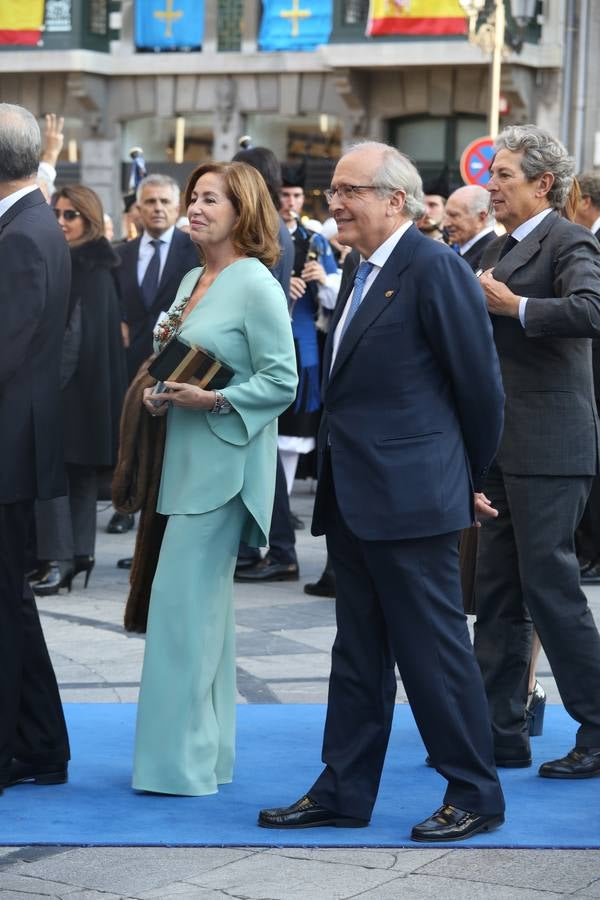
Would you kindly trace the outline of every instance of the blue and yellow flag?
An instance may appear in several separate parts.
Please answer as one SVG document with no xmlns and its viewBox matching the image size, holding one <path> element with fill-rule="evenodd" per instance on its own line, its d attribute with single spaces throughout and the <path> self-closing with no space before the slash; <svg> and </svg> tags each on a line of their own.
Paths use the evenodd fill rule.
<svg viewBox="0 0 600 900">
<path fill-rule="evenodd" d="M 184 50 L 198 49 L 202 46 L 204 27 L 204 0 L 135 0 L 135 41 L 137 49 L 160 50 Z"/>
<path fill-rule="evenodd" d="M 263 0 L 263 13 L 258 41 L 260 51 L 312 51 L 317 46 L 328 42 L 332 27 L 332 15 L 333 0 Z"/>
</svg>

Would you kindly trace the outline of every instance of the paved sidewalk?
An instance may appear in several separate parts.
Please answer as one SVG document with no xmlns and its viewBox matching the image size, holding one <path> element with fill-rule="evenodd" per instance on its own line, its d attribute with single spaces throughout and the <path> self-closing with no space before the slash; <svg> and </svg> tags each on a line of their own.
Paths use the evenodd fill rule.
<svg viewBox="0 0 600 900">
<path fill-rule="evenodd" d="M 388 849 L 126 848 L 0 847 L 0 900 L 47 898 L 115 900 L 119 898 L 272 900 L 385 900 L 457 897 L 461 900 L 532 900 L 570 896 L 600 899 L 600 851 L 572 850 L 557 851 L 446 849 Z M 333 601 L 305 596 L 301 585 L 320 576 L 325 557 L 324 540 L 312 538 L 308 530 L 312 500 L 310 483 L 298 483 L 291 505 L 307 525 L 297 536 L 302 580 L 298 583 L 236 586 L 239 703 L 325 703 L 330 649 L 334 633 Z M 87 590 L 83 590 L 83 575 L 76 579 L 73 592 L 39 600 L 39 609 L 65 702 L 135 702 L 143 651 L 143 637 L 125 634 L 121 626 L 128 574 L 115 568 L 116 559 L 132 552 L 134 535 L 110 536 L 103 531 L 111 512 L 100 503 L 97 562 Z M 540 660 L 539 676 L 552 702 L 560 701 L 546 659 Z M 596 619 L 600 622 L 600 587 L 587 591 Z M 590 808 L 598 810 L 600 780 L 590 781 Z M 406 702 L 401 686 L 397 701 Z"/>
</svg>

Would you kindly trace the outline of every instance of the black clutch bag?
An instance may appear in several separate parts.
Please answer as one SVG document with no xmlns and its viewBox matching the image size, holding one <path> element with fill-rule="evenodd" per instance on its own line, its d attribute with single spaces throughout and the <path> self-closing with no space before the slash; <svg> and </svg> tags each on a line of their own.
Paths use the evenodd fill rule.
<svg viewBox="0 0 600 900">
<path fill-rule="evenodd" d="M 233 370 L 203 348 L 189 344 L 176 335 L 163 348 L 149 366 L 147 371 L 160 382 L 171 381 L 182 383 L 190 383 L 207 390 L 219 390 L 227 386 L 234 374 Z"/>
</svg>

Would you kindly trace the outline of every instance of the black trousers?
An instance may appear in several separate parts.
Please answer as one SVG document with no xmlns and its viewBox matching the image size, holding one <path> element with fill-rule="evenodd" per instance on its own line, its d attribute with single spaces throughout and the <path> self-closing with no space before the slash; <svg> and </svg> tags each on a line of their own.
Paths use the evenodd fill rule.
<svg viewBox="0 0 600 900">
<path fill-rule="evenodd" d="M 533 622 L 546 653 L 566 710 L 580 724 L 576 740 L 577 746 L 600 747 L 600 637 L 580 583 L 579 567 L 575 551 L 574 534 L 584 509 L 591 482 L 589 477 L 518 476 L 505 474 L 495 464 L 490 470 L 484 490 L 499 513 L 499 518 L 485 521 L 480 534 L 476 584 L 475 650 L 484 679 L 493 727 L 496 759 L 519 758 L 529 754 L 529 740 L 525 713 Z"/>
<path fill-rule="evenodd" d="M 269 548 L 268 555 L 277 562 L 286 565 L 292 565 L 297 564 L 297 557 L 295 549 L 295 534 L 290 515 L 289 497 L 287 491 L 287 485 L 282 464 L 278 452 L 277 457 L 276 480 L 271 526 L 269 534 Z M 242 542 L 240 546 L 239 557 L 260 559 L 260 553 L 257 548 L 252 548 Z"/>
<path fill-rule="evenodd" d="M 327 546 L 336 576 L 337 633 L 333 647 L 328 705 L 322 756 L 325 768 L 308 794 L 319 803 L 340 814 L 369 819 L 377 794 L 393 716 L 396 690 L 395 667 L 396 663 L 419 730 L 434 767 L 449 781 L 443 801 L 479 814 L 497 814 L 505 807 L 494 764 L 492 738 L 482 680 L 473 651 L 462 606 L 458 565 L 458 532 L 421 539 L 390 541 L 362 541 L 345 526 L 333 495 L 328 500 Z"/>
<path fill-rule="evenodd" d="M 33 505 L 30 501 L 11 504 L 0 504 L 0 785 L 13 757 L 33 762 L 45 763 L 64 762 L 70 758 L 68 737 L 56 679 L 48 653 L 32 591 L 25 580 L 25 549 L 33 519 Z"/>
</svg>

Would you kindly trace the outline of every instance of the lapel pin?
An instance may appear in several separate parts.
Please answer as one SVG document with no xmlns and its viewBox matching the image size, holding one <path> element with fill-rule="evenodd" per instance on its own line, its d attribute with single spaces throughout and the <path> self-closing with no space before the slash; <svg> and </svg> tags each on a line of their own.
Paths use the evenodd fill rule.
<svg viewBox="0 0 600 900">
<path fill-rule="evenodd" d="M 390 298 L 394 295 L 395 291 L 391 290 L 387 290 L 384 295 L 386 298 Z"/>
</svg>

